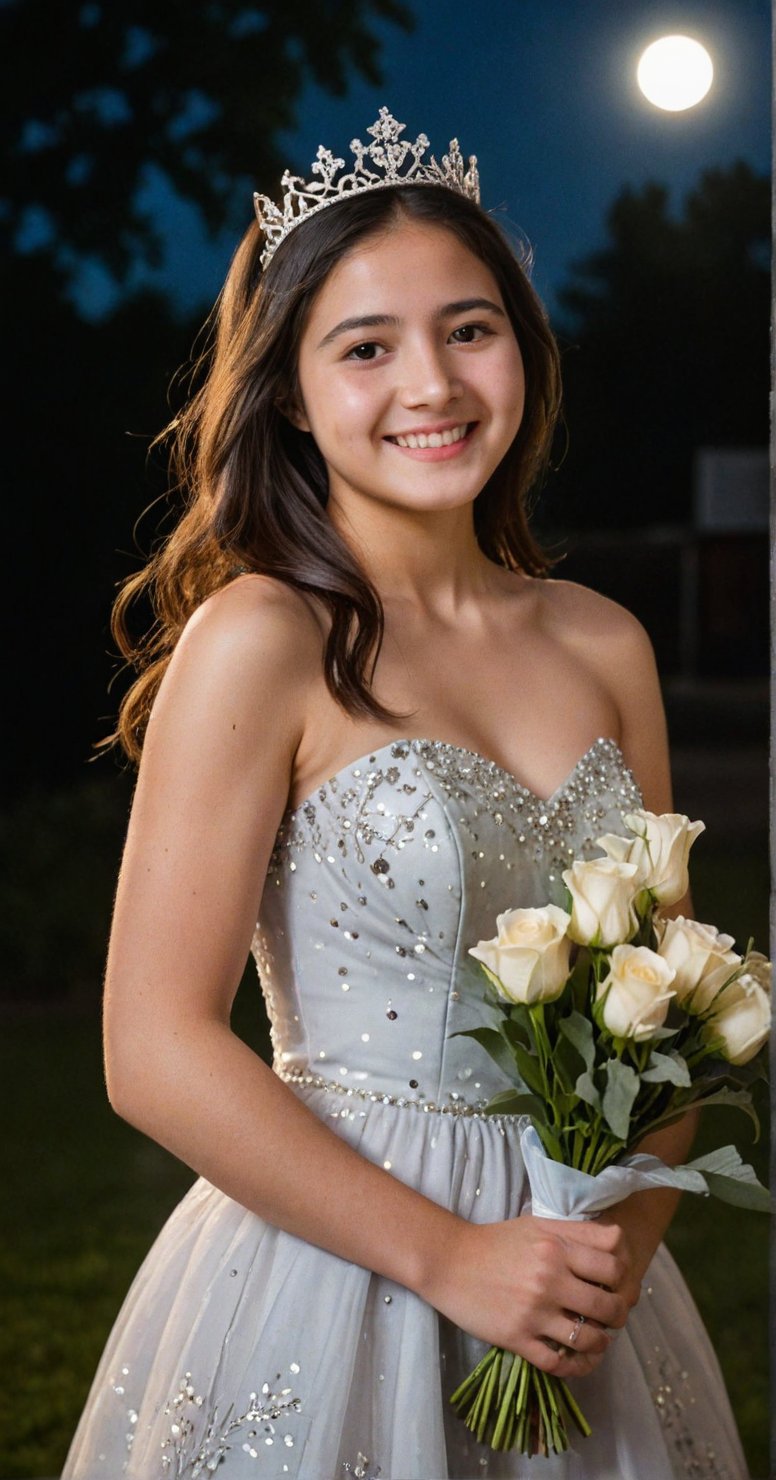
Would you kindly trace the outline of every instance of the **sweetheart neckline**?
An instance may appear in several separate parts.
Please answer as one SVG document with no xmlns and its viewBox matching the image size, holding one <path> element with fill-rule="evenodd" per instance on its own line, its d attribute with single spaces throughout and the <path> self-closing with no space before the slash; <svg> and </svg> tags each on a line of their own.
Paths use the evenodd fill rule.
<svg viewBox="0 0 776 1480">
<path fill-rule="evenodd" d="M 495 773 L 506 779 L 518 790 L 543 807 L 549 807 L 571 785 L 580 769 L 602 745 L 613 747 L 622 763 L 624 771 L 629 771 L 621 747 L 612 737 L 598 736 L 578 759 L 548 797 L 543 797 L 519 780 L 511 771 L 477 751 L 445 740 L 422 736 L 418 737 L 396 737 L 348 761 L 338 770 L 317 784 L 309 794 L 293 807 L 288 806 L 284 814 L 285 818 L 293 817 L 307 805 L 314 802 L 320 789 L 340 779 L 344 773 L 364 763 L 376 760 L 386 752 L 399 745 L 409 745 L 417 752 L 420 747 L 427 746 L 439 747 L 484 764 Z"/>
</svg>

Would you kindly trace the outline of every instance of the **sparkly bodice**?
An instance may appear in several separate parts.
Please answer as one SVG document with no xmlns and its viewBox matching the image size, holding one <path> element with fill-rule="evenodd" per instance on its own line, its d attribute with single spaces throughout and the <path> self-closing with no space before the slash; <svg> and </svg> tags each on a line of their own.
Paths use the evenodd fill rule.
<svg viewBox="0 0 776 1480">
<path fill-rule="evenodd" d="M 61 1480 L 190 1480 L 216 1471 L 227 1480 L 472 1480 L 516 1480 L 530 1469 L 531 1480 L 643 1480 L 646 1465 L 651 1480 L 742 1480 L 747 1472 L 718 1369 L 688 1293 L 664 1248 L 657 1251 L 626 1327 L 594 1373 L 571 1385 L 592 1426 L 592 1434 L 555 1459 L 532 1459 L 480 1445 L 456 1416 L 447 1399 L 485 1353 L 484 1343 L 441 1316 L 412 1289 L 284 1230 L 200 1176 L 172 1214 L 134 1281 L 104 1354 Z M 530 1187 L 521 1153 L 519 1116 L 485 1117 L 481 1104 L 502 1086 L 498 1070 L 476 1041 L 456 1032 L 489 1019 L 481 975 L 467 947 L 495 932 L 498 911 L 561 897 L 561 869 L 573 854 L 589 852 L 641 798 L 615 743 L 598 739 L 544 803 L 499 766 L 447 742 L 395 740 L 350 763 L 282 818 L 264 888 L 254 946 L 272 1021 L 276 1070 L 307 1109 L 358 1155 L 467 1223 L 499 1224 L 530 1210 Z M 315 1197 L 329 1195 L 320 1174 Z M 261 1122 L 245 1134 L 262 1137 Z"/>
<path fill-rule="evenodd" d="M 496 933 L 496 915 L 506 909 L 562 901 L 561 871 L 574 855 L 596 853 L 596 841 L 604 832 L 621 830 L 621 813 L 641 804 L 638 788 L 614 741 L 598 739 L 549 799 L 544 802 L 500 766 L 466 749 L 441 741 L 413 739 L 390 742 L 346 766 L 282 819 L 271 857 L 253 947 L 270 1016 L 276 1071 L 292 1081 L 333 1083 L 366 1098 L 387 1095 L 428 1107 L 465 1110 L 478 1107 L 505 1084 L 497 1067 L 473 1039 L 454 1035 L 493 1018 L 483 999 L 484 980 L 468 947 Z"/>
</svg>

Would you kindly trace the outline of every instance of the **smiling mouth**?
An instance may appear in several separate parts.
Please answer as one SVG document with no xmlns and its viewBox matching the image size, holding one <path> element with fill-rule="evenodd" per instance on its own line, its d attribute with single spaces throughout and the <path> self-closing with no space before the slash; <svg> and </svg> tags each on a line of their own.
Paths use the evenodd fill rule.
<svg viewBox="0 0 776 1480">
<path fill-rule="evenodd" d="M 463 440 L 476 424 L 472 422 L 459 425 L 442 432 L 425 434 L 424 433 L 390 436 L 385 439 L 404 448 L 416 449 L 437 448 L 452 445 Z"/>
</svg>

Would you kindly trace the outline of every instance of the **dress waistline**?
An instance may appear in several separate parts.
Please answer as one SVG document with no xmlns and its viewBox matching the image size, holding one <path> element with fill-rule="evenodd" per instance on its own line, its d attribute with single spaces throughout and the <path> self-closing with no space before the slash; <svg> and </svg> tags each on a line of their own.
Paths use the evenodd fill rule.
<svg viewBox="0 0 776 1480">
<path fill-rule="evenodd" d="M 487 1115 L 485 1110 L 486 1100 L 478 1101 L 472 1104 L 456 1096 L 456 1092 L 451 1092 L 451 1101 L 440 1105 L 434 1101 L 347 1085 L 311 1072 L 285 1069 L 274 1066 L 274 1073 L 286 1083 L 319 1089 L 346 1097 L 403 1108 L 409 1108 L 424 1113 L 450 1115 L 476 1119 L 486 1119 L 496 1123 L 513 1122 L 520 1117 L 497 1115 Z"/>
</svg>

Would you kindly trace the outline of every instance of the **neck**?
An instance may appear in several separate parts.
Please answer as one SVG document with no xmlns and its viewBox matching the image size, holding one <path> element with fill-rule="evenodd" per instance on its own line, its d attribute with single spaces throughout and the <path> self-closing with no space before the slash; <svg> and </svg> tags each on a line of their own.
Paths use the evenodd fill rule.
<svg viewBox="0 0 776 1480">
<path fill-rule="evenodd" d="M 438 511 L 418 511 L 370 504 L 369 509 L 346 507 L 331 497 L 327 508 L 333 525 L 357 557 L 359 564 L 385 604 L 404 603 L 438 616 L 454 616 L 470 600 L 478 600 L 492 589 L 499 568 L 484 555 L 476 541 L 472 504 Z"/>
</svg>

